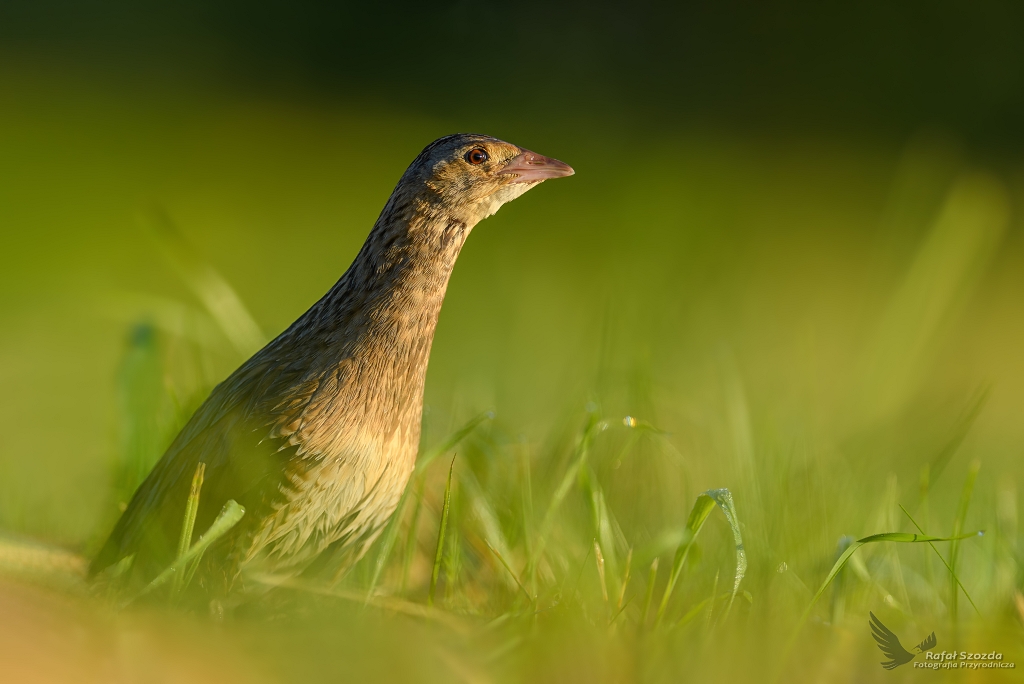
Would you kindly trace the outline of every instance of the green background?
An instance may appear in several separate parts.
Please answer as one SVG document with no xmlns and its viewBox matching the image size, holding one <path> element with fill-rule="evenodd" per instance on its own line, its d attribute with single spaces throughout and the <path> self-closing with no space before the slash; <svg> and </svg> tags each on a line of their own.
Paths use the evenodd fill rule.
<svg viewBox="0 0 1024 684">
<path fill-rule="evenodd" d="M 784 559 L 813 587 L 823 579 L 839 537 L 910 528 L 892 504 L 918 505 L 921 468 L 933 468 L 931 528 L 948 535 L 969 461 L 982 464 L 966 530 L 1015 523 L 1004 543 L 1017 548 L 1016 518 L 1024 445 L 1024 128 L 1024 6 L 1013 3 L 869 3 L 827 8 L 814 3 L 296 3 L 139 3 L 5 2 L 0 11 L 0 434 L 0 527 L 88 551 L 110 519 L 111 464 L 133 449 L 153 459 L 204 393 L 245 358 L 204 308 L 152 226 L 154 207 L 167 212 L 195 260 L 213 267 L 242 300 L 265 337 L 280 332 L 322 294 L 349 265 L 404 167 L 431 139 L 460 130 L 487 133 L 572 164 L 576 176 L 545 184 L 478 226 L 462 253 L 441 315 L 427 381 L 424 443 L 429 446 L 480 411 L 493 410 L 496 442 L 552 454 L 577 430 L 588 405 L 621 432 L 627 414 L 667 432 L 665 444 L 598 469 L 627 535 L 645 539 L 684 518 L 695 495 L 711 487 L 733 488 L 740 516 L 762 532 L 772 552 L 751 561 L 768 574 Z M 1006 615 L 1006 589 L 983 581 L 991 556 L 981 554 L 964 570 Z M 155 423 L 133 432 L 130 420 L 139 412 Z M 1021 586 L 1014 560 L 1009 587 Z"/>
</svg>

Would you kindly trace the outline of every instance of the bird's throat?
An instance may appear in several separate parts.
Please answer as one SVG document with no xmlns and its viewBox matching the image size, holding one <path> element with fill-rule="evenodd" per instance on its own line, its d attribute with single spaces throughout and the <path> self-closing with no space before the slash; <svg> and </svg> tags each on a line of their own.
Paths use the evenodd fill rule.
<svg viewBox="0 0 1024 684">
<path fill-rule="evenodd" d="M 383 410 L 382 415 L 393 415 L 396 409 L 415 407 L 417 424 L 426 370 L 437 321 L 454 264 L 472 227 L 435 208 L 411 205 L 393 208 L 390 201 L 351 266 L 326 296 L 303 317 L 310 328 L 330 331 L 324 350 L 337 363 L 344 363 L 356 371 L 360 388 L 373 388 L 372 406 Z"/>
</svg>

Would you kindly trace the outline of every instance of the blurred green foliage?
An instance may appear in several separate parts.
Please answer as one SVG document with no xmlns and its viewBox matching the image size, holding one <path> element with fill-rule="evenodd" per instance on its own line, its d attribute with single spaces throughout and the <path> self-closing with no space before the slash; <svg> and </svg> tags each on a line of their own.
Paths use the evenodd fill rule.
<svg viewBox="0 0 1024 684">
<path fill-rule="evenodd" d="M 117 513 L 118 506 L 212 385 L 315 301 L 348 266 L 405 165 L 433 138 L 458 130 L 484 131 L 570 162 L 577 176 L 545 185 L 476 228 L 456 268 L 441 317 L 428 376 L 423 446 L 430 456 L 388 533 L 329 599 L 318 586 L 286 590 L 291 610 L 231 622 L 230 645 L 280 680 L 652 681 L 755 676 L 774 664 L 799 681 L 869 680 L 882 671 L 865 622 L 871 609 L 894 628 L 1021 655 L 1019 491 L 1024 443 L 1024 236 L 1017 113 L 1024 62 L 1007 36 L 1019 11 L 994 4 L 958 27 L 953 6 L 921 19 L 908 8 L 794 16 L 745 5 L 670 14 L 572 8 L 452 6 L 436 48 L 421 60 L 420 8 L 389 24 L 376 9 L 315 9 L 278 24 L 274 6 L 186 6 L 167 15 L 112 5 L 88 42 L 70 9 L 47 24 L 40 9 L 7 4 L 10 65 L 0 76 L 0 211 L 6 257 L 0 278 L 0 528 L 88 553 Z M 986 529 L 956 550 L 957 574 L 981 612 L 956 604 L 948 572 L 928 544 L 873 544 L 857 552 L 812 613 L 790 661 L 779 655 L 828 571 L 853 539 L 884 532 L 917 532 L 900 505 L 932 536 Z M 718 487 L 730 490 L 738 525 L 694 501 Z M 444 545 L 436 544 L 448 465 L 457 450 Z M 741 534 L 749 567 L 734 598 L 735 534 Z M 692 509 L 708 517 L 697 541 L 686 530 Z M 437 558 L 436 611 L 424 608 Z M 486 50 L 493 60 L 451 58 L 466 48 Z M 480 70 L 496 63 L 492 90 Z"/>
<path fill-rule="evenodd" d="M 548 118 L 553 110 L 580 115 L 596 109 L 627 121 L 636 131 L 675 132 L 681 117 L 695 117 L 738 125 L 821 132 L 843 129 L 900 138 L 926 123 L 955 129 L 970 142 L 997 153 L 1024 144 L 1018 123 L 1024 115 L 1024 6 L 1008 0 L 821 3 L 804 0 L 768 3 L 745 0 L 698 2 L 582 0 L 468 0 L 365 2 L 346 0 L 157 0 L 141 3 L 124 0 L 8 0 L 0 6 L 0 49 L 13 61 L 92 64 L 137 85 L 155 78 L 215 77 L 242 89 L 285 94 L 308 90 L 320 98 L 370 97 L 419 115 L 453 117 L 467 112 L 502 111 L 516 118 Z"/>
</svg>

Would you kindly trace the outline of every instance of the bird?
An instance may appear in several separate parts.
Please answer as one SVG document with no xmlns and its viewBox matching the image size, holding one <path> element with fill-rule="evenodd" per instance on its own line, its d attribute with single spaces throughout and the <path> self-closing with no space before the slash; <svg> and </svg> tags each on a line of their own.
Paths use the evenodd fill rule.
<svg viewBox="0 0 1024 684">
<path fill-rule="evenodd" d="M 194 472 L 205 469 L 194 529 L 206 530 L 229 499 L 246 509 L 240 522 L 207 550 L 193 584 L 209 596 L 245 590 L 245 575 L 264 572 L 292 577 L 331 568 L 335 578 L 366 553 L 397 507 L 415 465 L 420 436 L 425 376 L 438 317 L 456 259 L 475 225 L 543 181 L 575 174 L 570 165 L 490 136 L 464 133 L 441 137 L 425 147 L 403 173 L 352 264 L 320 300 L 213 389 L 136 490 L 89 568 L 92 578 L 113 567 L 127 568 L 118 581 L 144 586 L 174 562 Z"/>
<path fill-rule="evenodd" d="M 882 623 L 873 613 L 869 612 L 870 618 L 869 622 L 872 632 L 872 636 L 883 653 L 889 660 L 881 663 L 884 669 L 890 670 L 913 660 L 919 654 L 930 650 L 936 646 L 937 640 L 934 631 L 915 647 L 916 654 L 906 650 L 902 645 L 898 637 Z"/>
</svg>

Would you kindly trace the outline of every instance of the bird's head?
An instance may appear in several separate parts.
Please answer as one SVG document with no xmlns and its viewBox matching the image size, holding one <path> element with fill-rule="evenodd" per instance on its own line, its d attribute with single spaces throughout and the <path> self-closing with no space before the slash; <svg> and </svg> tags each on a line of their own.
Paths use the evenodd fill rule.
<svg viewBox="0 0 1024 684">
<path fill-rule="evenodd" d="M 495 213 L 501 205 L 516 198 L 545 180 L 572 175 L 574 171 L 569 165 L 492 137 L 474 134 L 455 134 L 438 139 L 425 148 L 405 173 L 400 184 L 410 188 L 418 201 L 443 208 L 445 212 L 469 226 Z"/>
</svg>

